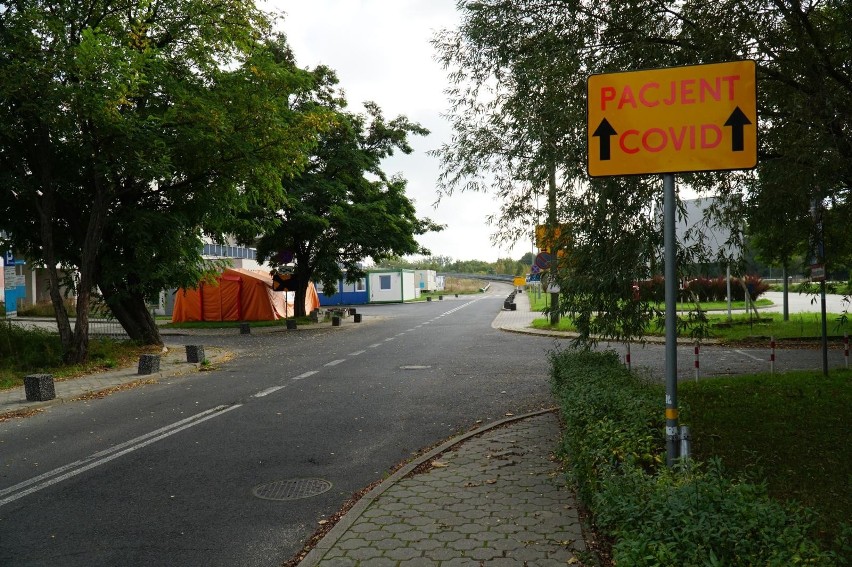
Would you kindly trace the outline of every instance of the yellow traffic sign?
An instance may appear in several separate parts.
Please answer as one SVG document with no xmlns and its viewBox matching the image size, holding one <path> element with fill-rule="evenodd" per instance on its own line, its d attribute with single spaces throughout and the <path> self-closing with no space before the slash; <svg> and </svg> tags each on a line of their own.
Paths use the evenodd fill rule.
<svg viewBox="0 0 852 567">
<path fill-rule="evenodd" d="M 751 169 L 757 165 L 757 129 L 756 76 L 754 60 L 595 75 L 589 77 L 587 83 L 587 118 L 588 172 L 591 177 L 623 175 L 742 169 Z"/>
</svg>

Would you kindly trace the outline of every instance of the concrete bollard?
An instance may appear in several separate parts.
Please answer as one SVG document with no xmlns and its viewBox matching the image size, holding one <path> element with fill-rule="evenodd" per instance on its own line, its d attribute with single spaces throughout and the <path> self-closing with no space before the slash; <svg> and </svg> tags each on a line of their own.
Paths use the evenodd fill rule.
<svg viewBox="0 0 852 567">
<path fill-rule="evenodd" d="M 443 299 L 443 295 L 439 295 L 438 297 L 439 301 L 442 301 Z"/>
<path fill-rule="evenodd" d="M 248 322 L 242 322 L 244 323 L 240 323 L 240 334 L 251 334 L 251 330 L 250 325 Z"/>
<path fill-rule="evenodd" d="M 289 330 L 296 330 L 297 328 L 297 321 L 294 319 L 288 319 L 286 322 L 286 328 Z M 315 319 L 315 323 L 319 321 Z M 313 314 L 312 317 L 313 319 Z"/>
<path fill-rule="evenodd" d="M 357 312 L 355 308 L 349 308 L 349 315 L 353 315 L 353 316 L 357 314 Z"/>
<path fill-rule="evenodd" d="M 314 310 L 310 313 L 310 317 L 312 321 L 312 322 L 317 323 L 319 322 L 319 310 Z M 288 329 L 290 328 L 288 323 Z"/>
<path fill-rule="evenodd" d="M 357 312 L 354 316 L 354 322 L 357 323 L 361 323 L 362 321 L 362 314 L 358 314 Z"/>
<path fill-rule="evenodd" d="M 341 322 L 341 317 L 336 315 L 332 317 L 332 326 L 340 326 Z"/>
<path fill-rule="evenodd" d="M 205 358 L 204 349 L 204 345 L 185 345 L 186 357 L 186 361 L 190 363 L 199 363 L 203 362 Z"/>
<path fill-rule="evenodd" d="M 160 372 L 160 362 L 161 358 L 160 355 L 152 354 L 144 354 L 140 356 L 138 364 L 138 375 L 147 375 Z"/>
<path fill-rule="evenodd" d="M 511 303 L 509 306 L 509 310 L 512 311 L 516 311 L 517 307 L 515 303 Z"/>
<path fill-rule="evenodd" d="M 432 297 L 430 296 L 429 296 L 426 298 L 427 302 L 431 302 L 432 301 Z"/>
<path fill-rule="evenodd" d="M 25 393 L 27 401 L 47 401 L 56 398 L 53 378 L 51 374 L 32 374 L 24 377 Z"/>
</svg>

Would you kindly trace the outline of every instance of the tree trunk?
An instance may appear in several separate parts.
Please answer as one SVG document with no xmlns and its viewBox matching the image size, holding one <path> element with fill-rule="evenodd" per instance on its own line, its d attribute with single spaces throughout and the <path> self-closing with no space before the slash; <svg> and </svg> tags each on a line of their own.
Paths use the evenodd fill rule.
<svg viewBox="0 0 852 567">
<path fill-rule="evenodd" d="M 81 252 L 79 271 L 79 280 L 77 288 L 77 315 L 71 352 L 66 353 L 67 361 L 77 363 L 86 362 L 88 355 L 89 337 L 88 330 L 92 292 L 95 287 L 95 277 L 99 256 L 99 250 L 106 223 L 108 203 L 107 195 L 108 191 L 98 172 L 93 158 L 91 182 L 94 190 L 94 198 L 91 204 L 91 210 L 86 227 L 86 233 Z"/>
<path fill-rule="evenodd" d="M 59 334 L 64 353 L 68 353 L 72 347 L 73 336 L 69 318 L 60 290 L 59 273 L 53 234 L 56 206 L 51 169 L 52 165 L 50 137 L 47 128 L 42 127 L 39 135 L 42 151 L 32 157 L 31 162 L 38 165 L 39 173 L 41 180 L 42 197 L 35 202 L 39 214 L 40 232 L 43 256 L 49 275 L 49 291 L 55 314 Z"/>
<path fill-rule="evenodd" d="M 128 291 L 120 291 L 108 285 L 100 284 L 100 288 L 105 300 L 111 311 L 131 339 L 146 345 L 155 345 L 162 346 L 162 340 L 155 321 L 148 309 L 144 298 L 141 294 Z"/>
<path fill-rule="evenodd" d="M 295 285 L 294 312 L 294 317 L 305 317 L 307 314 L 305 308 L 305 301 L 309 279 L 309 275 L 302 273 L 297 269 L 293 275 L 293 280 Z"/>
</svg>

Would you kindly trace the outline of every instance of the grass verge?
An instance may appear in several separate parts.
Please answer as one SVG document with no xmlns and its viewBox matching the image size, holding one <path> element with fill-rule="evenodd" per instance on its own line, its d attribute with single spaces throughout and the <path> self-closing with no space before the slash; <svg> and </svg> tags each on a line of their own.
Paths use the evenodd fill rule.
<svg viewBox="0 0 852 567">
<path fill-rule="evenodd" d="M 794 372 L 783 374 L 762 374 L 720 378 L 680 384 L 679 399 L 690 410 L 684 413 L 685 422 L 691 426 L 695 456 L 704 461 L 718 455 L 729 471 L 766 480 L 770 496 L 782 501 L 794 500 L 817 511 L 817 526 L 820 541 L 829 546 L 840 534 L 839 527 L 852 517 L 852 390 L 852 371 L 833 370 L 828 378 L 820 372 Z"/>
<path fill-rule="evenodd" d="M 748 343 L 757 340 L 768 340 L 769 336 L 781 340 L 815 340 L 821 338 L 821 317 L 819 313 L 803 313 L 791 314 L 788 321 L 783 321 L 783 315 L 779 313 L 761 313 L 758 318 L 753 315 L 737 314 L 728 320 L 727 315 L 715 314 L 708 314 L 709 328 L 709 338 L 719 340 L 724 343 L 744 342 Z M 828 336 L 837 342 L 851 329 L 848 321 L 844 324 L 844 317 L 840 314 L 828 313 L 827 318 Z M 570 317 L 562 317 L 557 325 L 552 326 L 547 318 L 535 319 L 532 323 L 533 328 L 555 330 L 571 332 L 577 330 Z M 649 336 L 664 336 L 664 330 L 653 325 L 646 331 Z"/>
<path fill-rule="evenodd" d="M 161 328 L 184 329 L 210 329 L 237 328 L 248 321 L 188 321 L 187 322 L 169 323 L 160 324 Z M 253 327 L 286 327 L 287 319 L 280 319 L 276 320 L 252 321 L 247 322 Z M 314 324 L 310 317 L 289 317 L 289 320 L 295 320 L 299 326 Z"/>
<path fill-rule="evenodd" d="M 782 502 L 790 493 L 777 497 L 777 487 L 807 481 L 810 492 L 821 493 L 826 482 L 831 486 L 827 498 L 812 498 L 817 515 L 825 513 L 821 506 L 833 506 L 842 520 L 849 518 L 848 469 L 810 467 L 803 477 L 788 477 L 804 457 L 787 457 L 777 449 L 784 444 L 806 454 L 808 459 L 826 461 L 828 454 L 840 452 L 839 459 L 848 459 L 848 431 L 840 434 L 823 420 L 802 420 L 798 413 L 812 410 L 830 390 L 810 390 L 802 383 L 815 380 L 811 375 L 790 375 L 789 383 L 768 384 L 776 401 L 768 403 L 767 414 L 786 402 L 791 406 L 783 417 L 792 423 L 788 429 L 758 423 L 765 414 L 753 412 L 755 390 L 748 378 L 729 378 L 733 389 L 716 394 L 717 404 L 732 406 L 730 411 L 742 417 L 728 430 L 719 425 L 729 414 L 708 412 L 696 391 L 720 387 L 711 379 L 694 384 L 684 397 L 690 401 L 690 411 L 684 411 L 684 417 L 692 416 L 693 442 L 702 449 L 688 465 L 664 467 L 665 447 L 661 385 L 644 382 L 621 365 L 616 354 L 568 350 L 551 355 L 553 389 L 565 418 L 564 455 L 581 500 L 590 512 L 597 530 L 611 542 L 611 557 L 614 565 L 673 565 L 744 566 L 763 565 L 847 565 L 850 554 L 848 524 L 821 522 L 815 530 L 814 513 L 792 501 Z M 775 455 L 778 474 L 786 480 L 772 479 L 773 487 L 756 474 L 740 474 Z M 745 453 L 737 445 L 741 436 L 760 429 L 765 436 Z M 793 425 L 813 427 L 813 435 L 825 437 L 817 444 L 810 439 L 796 440 Z M 836 408 L 841 429 L 848 419 L 848 391 Z M 715 431 L 729 431 L 730 449 L 709 442 Z M 744 456 L 743 465 L 728 468 L 729 450 Z M 695 422 L 698 412 L 704 413 L 706 422 Z M 844 503 L 830 502 L 839 497 Z"/>
<path fill-rule="evenodd" d="M 160 352 L 160 347 L 140 346 L 131 342 L 106 339 L 91 339 L 89 345 L 89 361 L 81 365 L 67 365 L 62 363 L 62 349 L 58 335 L 35 329 L 25 329 L 12 325 L 0 325 L 0 390 L 23 387 L 23 376 L 35 373 L 51 373 L 56 380 L 60 380 L 133 364 L 142 353 Z"/>
</svg>

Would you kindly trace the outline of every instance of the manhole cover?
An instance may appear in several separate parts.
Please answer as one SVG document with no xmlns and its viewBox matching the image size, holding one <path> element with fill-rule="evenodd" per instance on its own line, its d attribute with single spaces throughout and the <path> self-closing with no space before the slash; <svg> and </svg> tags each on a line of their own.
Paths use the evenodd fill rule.
<svg viewBox="0 0 852 567">
<path fill-rule="evenodd" d="M 312 497 L 323 493 L 329 490 L 333 485 L 326 480 L 313 478 L 306 478 L 304 479 L 294 479 L 277 481 L 257 486 L 252 490 L 255 496 L 263 499 L 285 501 Z"/>
</svg>

